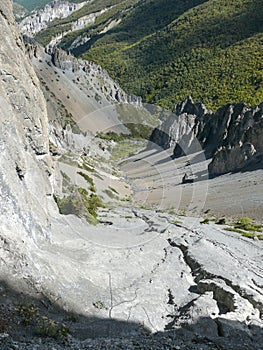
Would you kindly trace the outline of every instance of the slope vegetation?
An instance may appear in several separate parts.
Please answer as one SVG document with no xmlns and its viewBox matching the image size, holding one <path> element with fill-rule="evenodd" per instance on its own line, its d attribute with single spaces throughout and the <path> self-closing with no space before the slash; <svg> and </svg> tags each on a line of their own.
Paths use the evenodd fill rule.
<svg viewBox="0 0 263 350">
<path fill-rule="evenodd" d="M 139 17 L 136 11 L 123 23 L 117 28 L 107 35 L 95 38 L 89 49 L 83 56 L 87 59 L 94 60 L 103 65 L 121 84 L 125 89 L 143 96 L 145 100 L 163 105 L 167 107 L 172 107 L 175 101 L 179 101 L 191 94 L 195 100 L 200 100 L 204 102 L 211 108 L 215 108 L 231 101 L 244 101 L 253 105 L 260 102 L 263 97 L 263 54 L 262 50 L 263 38 L 262 30 L 263 26 L 262 16 L 263 12 L 263 4 L 261 0 L 230 1 L 221 0 L 217 1 L 207 1 L 200 5 L 200 1 L 191 1 L 192 8 L 180 15 L 181 10 L 173 21 L 156 32 L 154 27 L 150 36 L 143 27 L 151 29 L 151 23 L 147 23 L 144 18 L 149 18 L 146 10 L 147 4 Z M 190 1 L 178 1 L 174 4 L 171 0 L 170 4 L 171 8 L 185 7 Z M 154 5 L 160 9 L 169 7 L 163 1 L 156 1 Z M 152 20 L 159 18 L 153 14 Z M 141 33 L 147 34 L 142 39 Z"/>
</svg>

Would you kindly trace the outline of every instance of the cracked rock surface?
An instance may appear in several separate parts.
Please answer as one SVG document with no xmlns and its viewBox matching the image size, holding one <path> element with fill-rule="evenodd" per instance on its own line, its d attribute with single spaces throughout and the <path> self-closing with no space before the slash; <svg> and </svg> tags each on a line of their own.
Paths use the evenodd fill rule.
<svg viewBox="0 0 263 350">
<path fill-rule="evenodd" d="M 50 242 L 40 242 L 29 259 L 29 252 L 24 253 L 29 265 L 38 261 L 38 268 L 43 274 L 37 285 L 40 292 L 45 287 L 57 302 L 67 310 L 73 310 L 87 317 L 86 321 L 78 323 L 74 326 L 73 337 L 67 345 L 70 349 L 123 349 L 177 349 L 218 349 L 260 349 L 262 338 L 262 304 L 263 300 L 262 285 L 262 242 L 252 241 L 235 233 L 224 232 L 218 225 L 202 225 L 194 219 L 185 217 L 180 225 L 173 222 L 176 216 L 143 209 L 117 209 L 108 214 L 112 223 L 110 227 L 100 224 L 92 229 L 85 227 L 81 221 L 77 222 L 73 216 L 68 218 L 68 227 L 64 227 L 62 233 L 58 228 L 60 222 L 54 222 L 54 233 Z M 19 349 L 48 349 L 50 345 L 41 344 L 36 346 L 19 344 Z M 135 230 L 126 230 L 127 220 L 131 222 Z M 132 218 L 126 219 L 128 212 Z M 29 270 L 33 277 L 34 272 Z M 152 331 L 155 335 L 149 336 Z M 121 321 L 115 326 L 117 320 Z"/>
</svg>

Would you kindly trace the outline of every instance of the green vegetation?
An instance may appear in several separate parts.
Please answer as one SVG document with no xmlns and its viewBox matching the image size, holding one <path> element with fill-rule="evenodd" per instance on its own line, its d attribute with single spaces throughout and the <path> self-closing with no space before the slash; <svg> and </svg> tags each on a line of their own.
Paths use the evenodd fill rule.
<svg viewBox="0 0 263 350">
<path fill-rule="evenodd" d="M 63 196 L 54 195 L 54 199 L 58 207 L 60 213 L 64 215 L 68 215 L 72 214 L 84 219 L 91 224 L 98 224 L 98 208 L 105 208 L 101 198 L 96 193 L 96 189 L 94 181 L 89 175 L 81 171 L 77 172 L 77 174 L 84 178 L 89 185 L 88 190 L 85 188 L 79 187 L 74 183 L 71 182 L 71 178 L 64 172 L 61 172 L 63 180 L 62 183 L 62 188 Z M 74 156 L 70 154 L 67 154 L 66 160 L 71 159 L 69 160 L 73 162 Z M 83 157 L 84 164 L 88 163 L 85 161 L 86 157 Z M 94 175 L 96 175 L 94 168 Z M 76 167 L 79 165 L 77 163 Z"/>
<path fill-rule="evenodd" d="M 204 220 L 199 223 L 204 224 L 209 224 L 209 222 L 210 222 L 208 218 L 205 218 Z"/>
<path fill-rule="evenodd" d="M 69 330 L 63 323 L 57 322 L 51 319 L 46 316 L 41 315 L 40 308 L 32 303 L 22 303 L 17 305 L 14 310 L 16 317 L 19 317 L 20 321 L 23 325 L 27 327 L 29 326 L 33 326 L 33 330 L 36 335 L 43 337 L 51 337 L 56 339 L 60 339 L 64 338 L 69 334 Z"/>
<path fill-rule="evenodd" d="M 77 216 L 81 218 L 85 218 L 89 223 L 93 224 L 97 224 L 98 220 L 97 219 L 98 214 L 97 213 L 98 208 L 103 208 L 105 207 L 100 197 L 94 193 L 89 194 L 87 190 L 82 188 L 77 188 L 75 186 L 71 193 L 61 198 L 54 196 L 54 198 L 61 214 L 66 215 L 72 214 Z"/>
<path fill-rule="evenodd" d="M 262 227 L 261 225 L 257 225 L 253 223 L 251 219 L 246 217 L 241 217 L 243 218 L 238 218 L 236 222 L 235 223 L 234 228 L 239 229 L 245 230 L 247 231 L 251 231 L 262 232 Z"/>
<path fill-rule="evenodd" d="M 224 230 L 229 231 L 238 233 L 245 237 L 250 238 L 256 238 L 260 240 L 263 240 L 263 234 L 258 234 L 263 231 L 262 230 L 262 225 L 258 225 L 253 223 L 252 219 L 245 217 L 241 217 L 243 218 L 239 218 L 234 222 L 233 227 L 228 227 Z"/>
<path fill-rule="evenodd" d="M 112 131 L 110 131 L 105 133 L 101 132 L 98 132 L 96 135 L 96 137 L 101 139 L 109 141 L 112 140 L 116 142 L 119 142 L 124 140 L 129 137 L 129 135 L 119 134 L 116 133 Z"/>
<path fill-rule="evenodd" d="M 84 165 L 78 165 L 78 167 L 85 170 L 93 173 L 94 172 L 95 172 L 94 168 L 91 167 L 85 163 L 82 164 Z"/>
<path fill-rule="evenodd" d="M 228 102 L 241 101 L 254 105 L 262 101 L 263 95 L 263 72 L 262 67 L 263 57 L 262 46 L 263 42 L 262 23 L 263 4 L 261 0 L 236 0 L 230 2 L 226 0 L 211 1 L 172 1 L 160 0 L 154 2 L 146 1 L 132 11 L 122 23 L 107 34 L 98 36 L 89 42 L 88 50 L 83 57 L 101 64 L 126 90 L 142 96 L 147 102 L 158 103 L 167 108 L 172 108 L 175 103 L 190 95 L 196 100 L 202 101 L 209 107 L 214 109 Z M 160 25 L 156 25 L 157 9 Z"/>
<path fill-rule="evenodd" d="M 223 0 L 176 0 L 146 0 L 142 1 L 134 0 L 98 0 L 86 5 L 81 9 L 65 19 L 59 19 L 49 24 L 48 29 L 38 33 L 36 39 L 43 44 L 47 44 L 52 36 L 69 29 L 71 22 L 85 15 L 107 8 L 106 12 L 97 17 L 95 23 L 90 24 L 84 29 L 65 35 L 60 45 L 64 49 L 68 49 L 77 36 L 84 35 L 92 38 L 87 43 L 72 51 L 75 55 L 102 65 L 121 85 L 126 91 L 142 96 L 145 101 L 163 106 L 169 109 L 173 108 L 175 103 L 180 101 L 191 95 L 195 101 L 201 101 L 214 110 L 219 107 L 229 102 L 238 102 L 243 101 L 254 106 L 263 100 L 263 53 L 262 49 L 263 39 L 263 23 L 262 19 L 263 7 L 262 0 L 235 0 L 231 1 Z M 102 32 L 105 27 L 114 20 L 122 19 L 119 24 L 107 32 Z"/>
<path fill-rule="evenodd" d="M 19 305 L 18 306 L 15 310 L 16 314 L 21 318 L 21 321 L 25 326 L 34 324 L 39 315 L 39 311 L 38 306 L 37 308 L 35 304 L 25 304 L 23 303 Z"/>
<path fill-rule="evenodd" d="M 263 72 L 262 68 L 263 54 L 261 49 L 263 41 L 263 24 L 262 20 L 263 4 L 261 0 L 236 0 L 232 1 L 222 0 L 187 0 L 180 0 L 176 1 L 168 0 L 143 1 L 133 0 L 99 0 L 88 4 L 67 18 L 54 20 L 47 29 L 37 34 L 36 39 L 46 46 L 53 36 L 70 29 L 71 22 L 85 15 L 107 8 L 106 12 L 97 17 L 95 23 L 90 24 L 84 29 L 65 35 L 60 45 L 64 49 L 68 49 L 75 39 L 82 35 L 92 37 L 87 43 L 73 50 L 74 54 L 100 64 L 109 71 L 110 75 L 117 80 L 125 90 L 134 93 L 143 97 L 144 101 L 161 105 L 169 109 L 173 108 L 175 102 L 179 102 L 191 94 L 194 100 L 204 102 L 208 107 L 215 109 L 226 103 L 236 101 L 244 101 L 251 105 L 255 105 L 262 101 L 263 95 Z M 122 19 L 118 25 L 105 33 L 101 31 L 111 22 L 118 19 Z"/>
<path fill-rule="evenodd" d="M 111 160 L 115 162 L 120 160 L 128 156 L 137 152 L 142 149 L 146 146 L 146 142 L 144 141 L 128 140 L 124 140 L 126 141 L 122 141 L 116 144 L 112 151 L 111 158 Z"/>
<path fill-rule="evenodd" d="M 51 337 L 56 339 L 60 339 L 65 337 L 69 334 L 69 330 L 66 326 L 44 316 L 42 318 L 38 323 L 35 332 L 38 336 L 45 337 Z"/>
<path fill-rule="evenodd" d="M 72 14 L 68 17 L 63 19 L 58 19 L 50 23 L 49 24 L 47 29 L 40 32 L 36 35 L 36 40 L 40 42 L 43 45 L 47 45 L 50 41 L 52 37 L 71 29 L 71 23 L 77 20 L 82 17 L 102 10 L 107 9 L 106 13 L 101 14 L 96 20 L 95 24 L 89 24 L 85 29 L 76 31 L 68 34 L 62 41 L 60 46 L 64 49 L 67 49 L 79 35 L 86 33 L 87 30 L 91 31 L 91 34 L 97 34 L 103 30 L 104 26 L 109 18 L 113 18 L 122 11 L 126 9 L 130 4 L 137 1 L 130 0 L 126 1 L 120 0 L 96 0 L 95 2 L 91 2 Z M 81 1 L 74 1 L 77 2 L 83 2 Z M 124 4 L 127 3 L 127 6 Z"/>
<path fill-rule="evenodd" d="M 218 219 L 215 223 L 219 225 L 225 225 L 226 223 L 226 219 L 225 218 L 222 218 Z"/>
<path fill-rule="evenodd" d="M 113 191 L 109 189 L 105 189 L 103 192 L 106 194 L 107 194 L 108 197 L 112 199 L 119 199 L 119 197 L 117 195 L 112 192 Z"/>
<path fill-rule="evenodd" d="M 173 220 L 170 222 L 176 225 L 180 225 L 184 223 L 180 220 Z"/>
<path fill-rule="evenodd" d="M 100 300 L 99 300 L 95 302 L 94 301 L 93 306 L 96 308 L 102 310 L 102 309 L 107 310 L 108 310 L 108 309 L 104 303 Z"/>
<path fill-rule="evenodd" d="M 78 172 L 78 174 L 82 176 L 90 185 L 90 189 L 92 192 L 96 192 L 95 183 L 94 185 L 94 180 L 88 175 L 82 172 Z"/>
</svg>

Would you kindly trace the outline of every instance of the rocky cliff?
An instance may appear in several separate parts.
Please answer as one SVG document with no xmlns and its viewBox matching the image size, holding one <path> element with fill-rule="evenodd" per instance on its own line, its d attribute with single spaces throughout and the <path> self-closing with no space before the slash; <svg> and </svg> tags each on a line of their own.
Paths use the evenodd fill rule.
<svg viewBox="0 0 263 350">
<path fill-rule="evenodd" d="M 5 242 L 1 254 L 1 278 L 7 271 L 10 276 L 13 268 L 7 264 L 10 258 L 18 255 L 23 243 L 25 251 L 28 246 L 36 244 L 38 240 L 45 239 L 49 234 L 49 213 L 55 210 L 52 198 L 54 174 L 52 162 L 49 155 L 48 124 L 46 105 L 38 80 L 30 62 L 25 53 L 24 45 L 16 27 L 12 12 L 11 0 L 0 3 L 0 29 L 1 33 L 0 56 L 0 94 L 1 98 L 0 111 L 1 116 L 0 121 L 1 134 L 0 139 L 0 167 L 0 185 L 1 208 L 0 216 L 1 226 L 1 242 Z M 21 278 L 27 274 L 27 268 L 25 267 L 21 273 Z M 16 274 L 22 267 L 23 263 L 19 266 L 13 266 L 16 270 Z"/>
<path fill-rule="evenodd" d="M 260 139 L 260 134 L 262 134 L 263 118 L 263 103 L 255 107 L 250 107 L 243 103 L 229 104 L 221 108 L 214 113 L 208 109 L 201 103 L 196 103 L 189 97 L 183 102 L 177 105 L 173 112 L 161 126 L 153 131 L 150 141 L 166 149 L 174 146 L 174 155 L 175 157 L 203 150 L 207 158 L 213 158 L 209 166 L 209 171 L 211 175 L 218 175 L 224 173 L 241 169 L 263 152 L 263 144 Z"/>
</svg>

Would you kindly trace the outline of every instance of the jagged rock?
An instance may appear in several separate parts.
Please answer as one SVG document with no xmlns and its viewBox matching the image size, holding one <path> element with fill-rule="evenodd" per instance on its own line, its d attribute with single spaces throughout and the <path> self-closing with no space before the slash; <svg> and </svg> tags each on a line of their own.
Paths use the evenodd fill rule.
<svg viewBox="0 0 263 350">
<path fill-rule="evenodd" d="M 151 136 L 150 141 L 166 149 L 172 147 L 177 147 L 175 154 L 179 156 L 184 153 L 190 152 L 193 147 L 193 143 L 196 137 L 196 134 L 202 130 L 204 118 L 209 118 L 212 112 L 206 109 L 204 105 L 200 103 L 194 104 L 192 98 L 188 97 L 186 100 L 176 106 L 174 110 L 162 125 L 154 130 Z M 179 150 L 177 145 L 181 146 Z"/>
<path fill-rule="evenodd" d="M 227 172 L 239 170 L 245 166 L 252 160 L 263 152 L 263 144 L 261 136 L 263 127 L 263 104 L 256 107 L 249 107 L 243 103 L 229 104 L 221 108 L 214 113 L 206 109 L 204 105 L 200 103 L 194 103 L 191 98 L 187 98 L 184 102 L 176 106 L 174 111 L 164 123 L 152 133 L 150 141 L 164 148 L 174 147 L 174 156 L 176 157 L 202 150 L 208 158 L 212 157 L 212 161 L 209 166 L 209 173 L 212 175 L 219 175 Z"/>
</svg>

